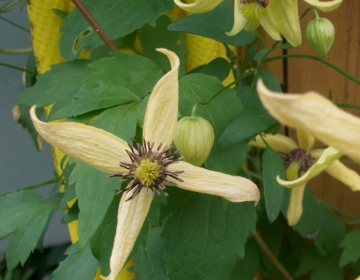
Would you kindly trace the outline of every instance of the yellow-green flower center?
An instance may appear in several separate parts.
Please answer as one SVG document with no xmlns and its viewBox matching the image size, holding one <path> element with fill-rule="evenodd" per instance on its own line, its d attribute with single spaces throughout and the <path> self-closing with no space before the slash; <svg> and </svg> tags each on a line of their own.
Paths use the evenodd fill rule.
<svg viewBox="0 0 360 280">
<path fill-rule="evenodd" d="M 295 162 L 292 162 L 289 167 L 286 168 L 285 173 L 286 179 L 290 181 L 298 179 L 299 171 L 299 170 L 301 166 Z"/>
<path fill-rule="evenodd" d="M 161 176 L 161 168 L 157 162 L 152 162 L 148 159 L 142 159 L 140 163 L 136 168 L 134 172 L 134 178 L 139 179 L 144 186 L 148 187 L 155 184 L 156 180 Z"/>
<path fill-rule="evenodd" d="M 265 13 L 265 8 L 262 3 L 261 1 L 253 1 L 249 2 L 245 2 L 245 3 L 240 9 L 241 12 L 245 19 L 246 19 L 251 22 L 258 22 L 261 20 Z"/>
</svg>

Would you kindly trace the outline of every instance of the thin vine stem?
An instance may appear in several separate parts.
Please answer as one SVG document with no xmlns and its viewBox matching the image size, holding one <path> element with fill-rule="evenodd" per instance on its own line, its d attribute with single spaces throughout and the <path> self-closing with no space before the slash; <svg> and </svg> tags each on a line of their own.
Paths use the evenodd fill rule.
<svg viewBox="0 0 360 280">
<path fill-rule="evenodd" d="M 8 19 L 4 17 L 0 16 L 0 19 L 20 29 L 28 33 L 30 33 L 30 30 L 20 25 L 15 22 Z"/>
<path fill-rule="evenodd" d="M 83 4 L 80 0 L 71 0 L 74 4 L 79 10 L 84 17 L 89 23 L 95 31 L 104 42 L 109 48 L 110 50 L 114 52 L 118 52 L 119 50 L 102 28 L 97 22 L 86 7 Z"/>
<path fill-rule="evenodd" d="M 265 254 L 277 269 L 282 276 L 286 279 L 289 280 L 293 280 L 293 279 L 286 269 L 283 266 L 277 259 L 263 240 L 260 235 L 256 232 L 252 234 L 255 240 L 259 246 L 263 251 Z"/>
<path fill-rule="evenodd" d="M 1 62 L 0 61 L 0 66 L 4 66 L 10 68 L 22 71 L 32 74 L 36 75 L 36 73 L 32 71 L 25 68 L 23 68 L 13 65 Z"/>
<path fill-rule="evenodd" d="M 32 52 L 32 48 L 20 49 L 8 49 L 0 48 L 0 53 L 3 54 L 13 55 L 30 54 Z"/>
<path fill-rule="evenodd" d="M 288 54 L 286 55 L 282 55 L 270 57 L 263 60 L 262 63 L 266 63 L 277 60 L 281 59 L 290 58 L 305 58 L 314 60 L 322 63 L 328 66 L 341 74 L 350 80 L 354 82 L 359 85 L 360 85 L 360 80 L 353 76 L 348 73 L 344 70 L 332 63 L 322 58 L 316 56 L 301 54 Z"/>
</svg>

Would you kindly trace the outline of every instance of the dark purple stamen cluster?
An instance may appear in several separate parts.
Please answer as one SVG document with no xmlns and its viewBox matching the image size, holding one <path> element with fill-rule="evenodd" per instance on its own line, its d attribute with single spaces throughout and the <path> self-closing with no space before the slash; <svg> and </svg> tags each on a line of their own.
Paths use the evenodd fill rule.
<svg viewBox="0 0 360 280">
<path fill-rule="evenodd" d="M 266 7 L 269 3 L 269 0 L 240 0 L 240 4 L 245 4 L 247 2 L 260 2 L 258 3 L 262 4 L 262 5 L 265 9 Z"/>
<path fill-rule="evenodd" d="M 301 166 L 301 168 L 299 168 L 299 177 L 307 171 L 312 165 L 312 160 L 310 152 L 307 151 L 299 148 L 293 150 L 289 153 L 285 154 L 282 157 L 284 162 L 285 170 L 289 167 L 291 163 L 295 161 L 299 163 Z"/>
<path fill-rule="evenodd" d="M 129 183 L 127 188 L 116 193 L 119 194 L 124 192 L 128 193 L 129 191 L 134 190 L 132 194 L 126 201 L 133 199 L 140 192 L 143 187 L 147 188 L 147 192 L 152 191 L 160 194 L 161 189 L 166 196 L 169 194 L 165 191 L 165 183 L 173 185 L 177 184 L 168 178 L 170 177 L 180 182 L 184 181 L 177 176 L 185 171 L 180 171 L 172 172 L 166 169 L 170 165 L 180 161 L 184 158 L 182 157 L 175 159 L 173 158 L 179 153 L 179 149 L 167 155 L 167 153 L 173 149 L 172 145 L 169 147 L 165 146 L 162 150 L 162 142 L 155 151 L 154 149 L 153 151 L 154 143 L 146 142 L 144 138 L 142 140 L 142 145 L 136 142 L 134 138 L 131 137 L 133 144 L 128 143 L 130 150 L 126 150 L 127 153 L 131 161 L 130 163 L 124 162 L 120 162 L 119 166 L 129 170 L 128 172 L 109 175 L 108 177 L 126 177 L 120 180 L 120 182 L 129 181 Z M 145 186 L 141 180 L 135 177 L 134 173 L 143 159 L 147 159 L 152 162 L 157 162 L 157 163 L 161 170 L 160 175 L 154 181 L 154 183 L 149 186 Z"/>
</svg>

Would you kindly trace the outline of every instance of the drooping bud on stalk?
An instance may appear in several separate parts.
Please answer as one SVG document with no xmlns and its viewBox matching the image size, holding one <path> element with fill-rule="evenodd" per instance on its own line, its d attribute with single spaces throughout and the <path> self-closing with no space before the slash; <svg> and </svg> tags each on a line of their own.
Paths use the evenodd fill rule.
<svg viewBox="0 0 360 280">
<path fill-rule="evenodd" d="M 306 37 L 308 41 L 311 46 L 320 56 L 325 57 L 329 51 L 334 41 L 335 37 L 335 29 L 332 23 L 328 19 L 324 18 L 317 18 L 310 21 L 307 26 L 306 31 Z"/>
<path fill-rule="evenodd" d="M 214 132 L 212 127 L 210 123 L 205 119 L 200 117 L 195 116 L 193 117 L 185 117 L 178 121 L 177 125 L 174 139 L 174 143 L 177 149 L 180 149 L 180 155 L 184 157 L 185 161 L 192 164 L 196 166 L 200 166 L 204 163 L 208 156 L 214 143 Z"/>
</svg>

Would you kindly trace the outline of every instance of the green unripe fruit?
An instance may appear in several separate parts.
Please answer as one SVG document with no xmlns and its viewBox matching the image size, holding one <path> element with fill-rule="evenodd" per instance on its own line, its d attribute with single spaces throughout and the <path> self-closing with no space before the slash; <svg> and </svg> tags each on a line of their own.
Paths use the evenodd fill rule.
<svg viewBox="0 0 360 280">
<path fill-rule="evenodd" d="M 212 127 L 210 123 L 206 120 L 200 117 L 194 116 L 196 117 L 185 117 L 178 121 L 175 134 L 174 141 L 176 148 L 180 150 L 180 155 L 184 157 L 185 161 L 192 164 L 196 166 L 200 166 L 204 163 L 208 156 L 214 143 L 214 132 Z"/>
<path fill-rule="evenodd" d="M 320 56 L 325 57 L 329 51 L 334 41 L 335 37 L 335 29 L 332 23 L 328 19 L 324 18 L 318 18 L 309 22 L 306 29 L 306 37 L 308 41 L 311 46 Z"/>
</svg>

